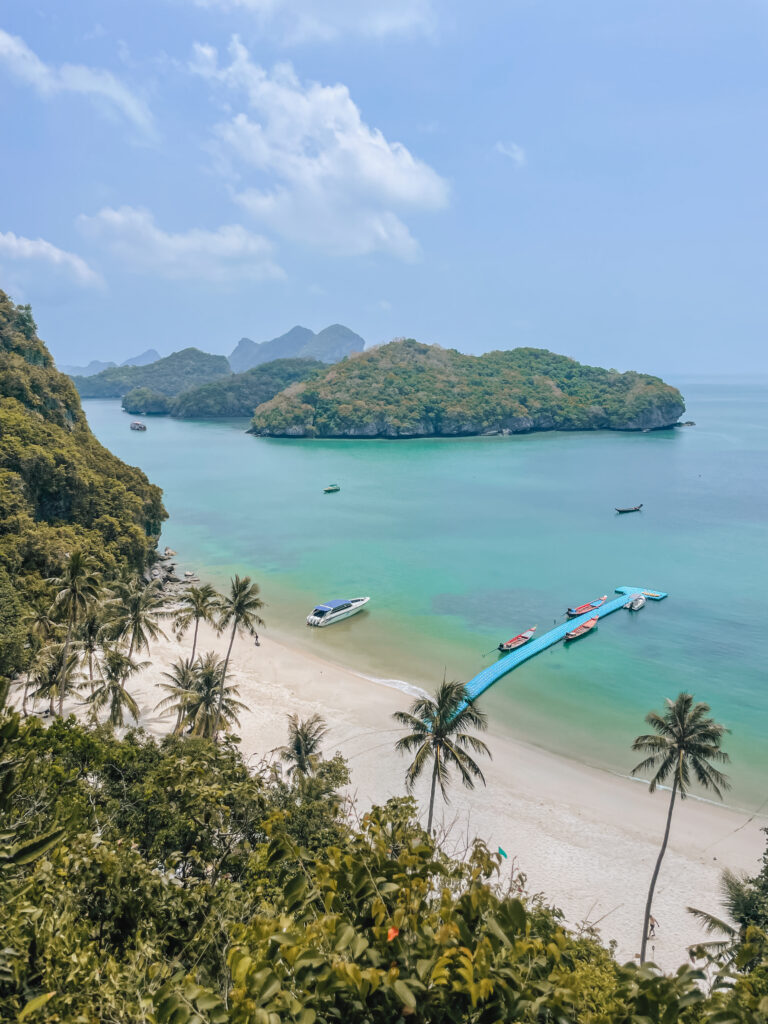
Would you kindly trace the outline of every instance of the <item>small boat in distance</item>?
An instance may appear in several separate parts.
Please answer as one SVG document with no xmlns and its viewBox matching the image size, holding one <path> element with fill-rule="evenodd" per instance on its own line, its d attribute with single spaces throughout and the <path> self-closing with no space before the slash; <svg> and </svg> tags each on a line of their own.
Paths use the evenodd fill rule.
<svg viewBox="0 0 768 1024">
<path fill-rule="evenodd" d="M 634 512 L 638 512 L 642 509 L 643 505 L 642 503 L 638 505 L 631 507 L 616 507 L 615 510 L 618 514 L 625 514 Z"/>
<path fill-rule="evenodd" d="M 132 421 L 130 424 L 130 429 L 136 431 L 146 431 L 147 429 L 146 425 L 138 421 Z"/>
<path fill-rule="evenodd" d="M 535 626 L 505 642 L 499 643 L 498 650 L 502 652 L 507 652 L 515 649 L 521 646 L 531 639 L 538 626 Z"/>
<path fill-rule="evenodd" d="M 603 595 L 602 597 L 593 601 L 574 607 L 569 607 L 566 614 L 570 618 L 578 617 L 602 606 L 607 601 L 607 595 Z"/>
<path fill-rule="evenodd" d="M 333 599 L 323 604 L 316 606 L 307 618 L 307 624 L 312 626 L 323 627 L 346 618 L 359 612 L 370 600 L 369 596 L 350 599 Z"/>
<path fill-rule="evenodd" d="M 643 608 L 646 603 L 646 598 L 642 593 L 634 596 L 631 600 L 624 605 L 625 610 L 637 611 Z"/>
<path fill-rule="evenodd" d="M 336 484 L 330 484 L 324 488 L 323 493 L 334 493 L 340 491 L 340 485 Z"/>
<path fill-rule="evenodd" d="M 595 627 L 599 620 L 599 616 L 594 616 L 565 634 L 565 640 L 567 641 L 576 639 L 584 635 Z"/>
</svg>

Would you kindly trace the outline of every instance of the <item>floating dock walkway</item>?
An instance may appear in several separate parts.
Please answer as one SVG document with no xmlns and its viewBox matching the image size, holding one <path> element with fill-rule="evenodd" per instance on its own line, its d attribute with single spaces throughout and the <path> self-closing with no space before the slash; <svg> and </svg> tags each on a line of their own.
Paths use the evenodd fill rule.
<svg viewBox="0 0 768 1024">
<path fill-rule="evenodd" d="M 597 609 L 593 609 L 577 618 L 573 618 L 534 639 L 499 659 L 495 664 L 488 666 L 467 683 L 466 688 L 471 700 L 476 699 L 502 677 L 530 658 L 565 638 L 566 633 L 597 615 L 600 619 L 623 607 L 636 596 L 642 595 L 649 599 L 660 600 L 666 597 L 667 593 L 636 587 L 617 587 L 615 591 L 623 596 L 606 603 Z"/>
</svg>

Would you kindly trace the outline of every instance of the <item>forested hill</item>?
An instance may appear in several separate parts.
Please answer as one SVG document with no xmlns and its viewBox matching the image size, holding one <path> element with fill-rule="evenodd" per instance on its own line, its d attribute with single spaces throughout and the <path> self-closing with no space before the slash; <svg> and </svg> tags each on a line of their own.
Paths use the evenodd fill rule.
<svg viewBox="0 0 768 1024">
<path fill-rule="evenodd" d="M 486 433 L 598 429 L 631 430 L 654 429 L 674 424 L 686 409 L 680 392 L 656 377 L 630 371 L 626 373 L 583 365 L 572 359 L 542 349 L 522 348 L 473 356 L 404 339 L 369 350 L 328 368 L 322 376 L 292 386 L 255 410 L 251 432 L 269 436 L 322 437 L 403 437 L 477 435 Z"/>
<path fill-rule="evenodd" d="M 38 334 L 29 306 L 17 306 L 0 290 L 0 677 L 16 669 L 22 656 L 20 623 L 24 615 L 33 610 L 45 578 L 59 574 L 66 554 L 78 545 L 96 557 L 107 579 L 125 567 L 143 568 L 166 516 L 159 491 L 140 470 L 127 466 L 99 444 L 87 425 L 73 381 L 58 371 Z"/>
<path fill-rule="evenodd" d="M 149 364 L 141 365 L 127 365 L 107 369 L 93 376 L 85 377 L 72 377 L 81 398 L 120 398 L 134 388 L 147 388 L 165 395 L 175 395 L 187 389 L 231 374 L 229 363 L 225 356 L 205 353 L 195 348 L 186 348 Z"/>
<path fill-rule="evenodd" d="M 259 365 L 243 373 L 235 374 L 188 390 L 168 401 L 168 411 L 174 416 L 182 418 L 250 417 L 258 405 L 268 400 L 294 382 L 303 381 L 323 370 L 326 364 L 313 359 L 297 359 L 279 359 Z M 145 410 L 129 408 L 129 396 L 125 397 L 123 404 L 129 412 Z"/>
</svg>

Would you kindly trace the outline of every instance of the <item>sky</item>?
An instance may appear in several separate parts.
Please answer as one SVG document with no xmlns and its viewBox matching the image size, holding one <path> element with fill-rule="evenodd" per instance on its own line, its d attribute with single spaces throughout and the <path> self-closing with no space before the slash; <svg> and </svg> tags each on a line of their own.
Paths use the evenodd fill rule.
<svg viewBox="0 0 768 1024">
<path fill-rule="evenodd" d="M 0 8 L 0 286 L 18 302 L 31 302 L 41 333 L 59 363 L 124 359 L 152 346 L 163 355 L 190 345 L 227 355 L 242 336 L 265 341 L 300 323 L 315 330 L 340 321 L 375 345 L 403 335 L 472 353 L 526 345 L 549 348 L 588 363 L 658 373 L 767 372 L 768 0 L 477 0 L 472 4 L 440 0 L 82 0 L 5 0 Z"/>
</svg>

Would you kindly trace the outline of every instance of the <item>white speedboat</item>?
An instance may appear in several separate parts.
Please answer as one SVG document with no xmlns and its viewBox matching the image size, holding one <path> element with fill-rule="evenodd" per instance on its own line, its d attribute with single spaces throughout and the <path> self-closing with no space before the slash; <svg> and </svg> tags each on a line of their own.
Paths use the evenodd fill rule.
<svg viewBox="0 0 768 1024">
<path fill-rule="evenodd" d="M 370 600 L 370 596 L 347 599 L 334 599 L 315 607 L 312 612 L 307 618 L 307 625 L 322 627 L 344 619 L 359 612 Z"/>
</svg>

